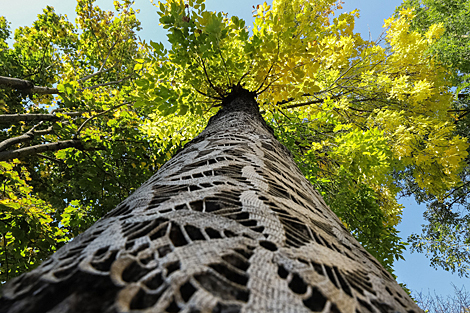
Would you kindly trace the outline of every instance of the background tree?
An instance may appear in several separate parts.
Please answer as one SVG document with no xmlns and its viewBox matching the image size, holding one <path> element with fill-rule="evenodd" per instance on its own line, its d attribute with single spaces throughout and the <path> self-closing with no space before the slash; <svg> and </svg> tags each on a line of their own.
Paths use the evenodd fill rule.
<svg viewBox="0 0 470 313">
<path fill-rule="evenodd" d="M 157 149 L 138 128 L 141 118 L 126 98 L 138 73 L 136 66 L 141 49 L 135 33 L 140 27 L 129 1 L 115 2 L 116 12 L 106 12 L 93 5 L 93 1 L 78 1 L 76 24 L 69 22 L 66 16 L 57 14 L 48 6 L 31 27 L 16 29 L 14 46 L 10 48 L 6 42 L 10 35 L 7 21 L 0 17 L 0 87 L 1 108 L 0 155 L 2 173 L 0 231 L 2 243 L 0 277 L 2 282 L 36 266 L 62 244 L 81 232 L 125 198 L 154 171 L 161 159 Z"/>
<path fill-rule="evenodd" d="M 453 284 L 454 294 L 447 297 L 447 298 L 428 292 L 428 294 L 424 294 L 423 292 L 417 293 L 413 293 L 413 297 L 418 304 L 425 312 L 434 313 L 452 313 L 456 312 L 463 313 L 468 313 L 470 310 L 470 295 L 468 291 L 463 287 L 459 289 Z"/>
<path fill-rule="evenodd" d="M 427 193 L 409 179 L 407 173 L 400 176 L 403 183 L 403 194 L 408 195 L 415 195 L 417 201 L 427 203 L 427 209 L 423 216 L 429 224 L 423 225 L 422 234 L 414 234 L 409 237 L 414 251 L 425 252 L 430 259 L 433 266 L 456 272 L 461 276 L 468 276 L 470 265 L 470 217 L 469 186 L 470 160 L 467 155 L 465 161 L 466 165 L 463 171 L 459 174 L 461 181 L 442 195 Z M 439 24 L 445 30 L 440 38 L 433 43 L 425 52 L 427 56 L 434 58 L 447 66 L 450 74 L 450 81 L 454 89 L 454 99 L 451 111 L 454 119 L 455 128 L 454 133 L 467 138 L 470 131 L 469 85 L 470 71 L 469 51 L 470 47 L 469 28 L 470 7 L 468 1 L 448 0 L 443 1 L 425 0 L 408 0 L 403 3 L 402 8 L 413 8 L 415 16 L 411 24 L 412 29 L 423 33 Z"/>
</svg>

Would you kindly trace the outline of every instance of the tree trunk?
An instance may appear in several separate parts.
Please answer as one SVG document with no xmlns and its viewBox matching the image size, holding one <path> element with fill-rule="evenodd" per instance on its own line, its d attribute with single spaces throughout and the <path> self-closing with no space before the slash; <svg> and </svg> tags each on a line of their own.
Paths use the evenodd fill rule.
<svg viewBox="0 0 470 313">
<path fill-rule="evenodd" d="M 422 312 L 393 278 L 351 235 L 297 168 L 288 151 L 274 138 L 273 133 L 262 118 L 252 94 L 240 88 L 225 99 L 221 110 L 212 118 L 204 131 L 187 145 L 132 195 L 93 226 L 57 252 L 36 269 L 9 282 L 3 290 L 3 296 L 0 300 L 0 312 L 202 312 Z"/>
</svg>

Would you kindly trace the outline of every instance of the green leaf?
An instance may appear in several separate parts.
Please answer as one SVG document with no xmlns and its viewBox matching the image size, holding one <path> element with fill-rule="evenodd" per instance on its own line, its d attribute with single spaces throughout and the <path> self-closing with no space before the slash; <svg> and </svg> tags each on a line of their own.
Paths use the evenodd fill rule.
<svg viewBox="0 0 470 313">
<path fill-rule="evenodd" d="M 189 107 L 186 105 L 182 105 L 179 111 L 179 115 L 185 115 L 187 112 Z"/>
<path fill-rule="evenodd" d="M 148 87 L 149 83 L 149 80 L 147 79 L 138 79 L 140 80 L 136 80 L 135 82 L 137 86 L 144 88 Z"/>
</svg>

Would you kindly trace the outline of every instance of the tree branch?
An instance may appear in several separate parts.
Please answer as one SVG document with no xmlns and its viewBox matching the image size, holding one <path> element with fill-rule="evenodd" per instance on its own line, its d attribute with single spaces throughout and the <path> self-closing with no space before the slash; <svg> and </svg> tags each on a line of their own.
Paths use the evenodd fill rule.
<svg viewBox="0 0 470 313">
<path fill-rule="evenodd" d="M 51 161 L 61 164 L 64 163 L 62 160 L 57 159 L 47 156 L 43 154 L 38 153 L 37 156 Z"/>
<path fill-rule="evenodd" d="M 252 60 L 252 61 L 249 68 L 248 68 L 247 72 L 243 74 L 241 78 L 239 80 L 237 84 L 239 86 L 240 86 L 243 79 L 248 75 L 249 75 L 250 72 L 253 66 L 254 60 Z"/>
<path fill-rule="evenodd" d="M 286 109 L 300 107 L 313 104 L 323 103 L 326 99 L 315 99 L 317 100 L 313 100 L 305 102 L 289 105 L 281 108 Z M 352 103 L 356 103 L 368 101 L 377 100 L 378 99 L 366 98 L 365 99 L 355 100 L 352 101 Z M 346 95 L 344 94 L 340 94 L 329 98 L 333 100 L 340 98 L 340 97 Z M 295 99 L 290 99 L 279 102 L 277 103 L 279 104 L 284 104 L 292 101 Z M 367 112 L 371 112 L 365 110 L 355 109 L 351 107 L 348 108 L 350 108 L 357 111 Z"/>
<path fill-rule="evenodd" d="M 105 114 L 122 106 L 131 104 L 128 102 L 126 102 L 119 105 L 113 107 L 107 110 L 101 112 L 97 114 L 90 117 L 81 124 L 78 129 L 75 135 L 75 138 L 77 138 L 81 135 L 80 134 L 81 131 L 88 122 L 97 117 Z"/>
<path fill-rule="evenodd" d="M 318 100 L 313 100 L 305 102 L 295 104 L 283 107 L 284 108 L 288 109 L 293 108 L 300 107 L 312 104 L 323 103 L 324 101 L 324 99 L 316 99 Z"/>
<path fill-rule="evenodd" d="M 0 161 L 7 161 L 15 158 L 19 158 L 48 151 L 56 151 L 67 148 L 72 147 L 79 149 L 83 149 L 83 145 L 80 140 L 72 139 L 74 140 L 69 140 L 37 145 L 18 149 L 9 151 L 0 152 Z"/>
<path fill-rule="evenodd" d="M 83 82 L 97 75 L 108 72 L 108 70 L 109 72 L 112 68 L 112 67 L 105 70 L 100 69 L 100 70 L 84 77 L 78 80 L 79 82 Z"/>
<path fill-rule="evenodd" d="M 224 59 L 220 49 L 218 51 L 223 63 L 226 73 L 228 82 L 228 86 L 231 87 L 232 85 L 231 79 L 229 73 L 229 72 L 226 65 L 225 59 Z"/>
<path fill-rule="evenodd" d="M 4 114 L 0 115 L 0 125 L 11 125 L 20 121 L 56 121 L 62 119 L 57 114 L 37 113 L 33 113 L 29 114 Z M 65 112 L 60 114 L 67 115 L 73 117 L 82 115 L 82 112 Z"/>
<path fill-rule="evenodd" d="M 209 95 L 199 90 L 192 85 L 191 85 L 194 89 L 195 91 L 204 96 L 210 98 L 215 98 L 213 97 L 212 97 Z"/>
<path fill-rule="evenodd" d="M 48 134 L 52 132 L 53 131 L 53 127 L 52 126 L 48 128 L 43 130 L 35 131 L 35 128 L 41 124 L 43 122 L 41 122 L 22 135 L 4 140 L 4 141 L 0 142 L 0 151 L 5 151 L 8 147 L 18 143 L 24 142 L 32 139 L 36 136 L 39 135 Z"/>
<path fill-rule="evenodd" d="M 463 185 L 462 185 L 453 189 L 453 190 L 446 195 L 445 196 L 443 199 L 443 200 L 449 198 L 452 194 L 458 190 L 463 188 L 469 185 L 470 183 L 470 181 L 465 182 Z"/>
<path fill-rule="evenodd" d="M 60 94 L 59 90 L 56 88 L 43 87 L 39 86 L 35 86 L 31 81 L 8 77 L 0 76 L 0 86 L 11 88 L 19 90 L 25 90 L 32 93 L 41 94 Z M 115 84 L 120 83 L 129 78 L 134 74 L 131 74 L 121 79 L 114 81 L 83 88 L 78 91 L 88 90 L 92 90 L 101 87 Z M 107 71 L 99 71 L 95 73 L 85 77 L 78 82 L 81 82 L 101 73 L 102 73 Z"/>
<path fill-rule="evenodd" d="M 100 84 L 88 87 L 86 87 L 79 91 L 88 90 L 92 90 L 101 87 L 115 84 L 120 83 L 129 78 L 134 75 L 132 74 L 130 74 L 125 77 L 119 80 L 114 81 Z"/>
<path fill-rule="evenodd" d="M 258 93 L 264 85 L 266 82 L 275 64 L 279 58 L 280 46 L 279 36 L 278 34 L 277 43 L 277 53 L 275 58 L 271 64 L 271 65 L 264 79 L 261 84 L 255 91 L 256 95 L 258 95 L 262 93 L 263 92 Z M 264 92 L 266 89 L 263 90 L 263 91 Z M 271 85 L 270 83 L 269 85 Z"/>
<path fill-rule="evenodd" d="M 42 87 L 38 86 L 34 86 L 34 85 L 31 81 L 8 77 L 0 76 L 0 86 L 2 86 L 16 89 L 29 91 L 38 94 L 59 94 L 59 92 L 57 88 Z"/>
<path fill-rule="evenodd" d="M 466 111 L 466 112 L 458 116 L 456 121 L 454 122 L 456 122 L 464 117 L 470 113 L 470 111 Z"/>
<path fill-rule="evenodd" d="M 109 50 L 107 55 L 103 63 L 98 71 L 99 72 L 101 72 L 103 69 L 108 59 L 111 54 L 111 53 L 115 46 L 118 42 L 117 39 L 113 44 Z"/>
<path fill-rule="evenodd" d="M 199 58 L 201 61 L 204 72 L 208 82 L 210 86 L 216 93 L 220 95 L 221 99 L 223 99 L 224 95 L 219 92 L 218 88 L 217 88 L 213 85 L 211 80 L 210 79 L 207 71 L 205 65 L 204 61 L 200 56 Z"/>
</svg>

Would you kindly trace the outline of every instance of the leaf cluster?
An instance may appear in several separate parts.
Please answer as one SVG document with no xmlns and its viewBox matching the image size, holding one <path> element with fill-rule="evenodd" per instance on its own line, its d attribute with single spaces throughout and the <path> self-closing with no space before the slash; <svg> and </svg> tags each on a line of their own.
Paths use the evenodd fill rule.
<svg viewBox="0 0 470 313">
<path fill-rule="evenodd" d="M 241 86 L 255 94 L 266 121 L 272 125 L 278 137 L 291 151 L 306 177 L 318 188 L 352 234 L 391 271 L 394 260 L 400 258 L 405 247 L 396 229 L 402 210 L 396 199 L 403 188 L 403 176 L 426 195 L 443 196 L 449 189 L 459 185 L 468 147 L 466 135 L 457 133 L 452 113 L 451 76 L 438 60 L 424 54 L 443 33 L 443 27 L 432 27 L 421 33 L 412 28 L 413 12 L 405 9 L 387 21 L 383 44 L 364 40 L 353 30 L 358 11 L 334 15 L 341 3 L 333 0 L 278 0 L 257 6 L 254 12 L 255 22 L 250 30 L 242 19 L 219 12 L 207 11 L 203 0 L 170 0 L 156 4 L 161 25 L 168 33 L 168 44 L 138 42 L 135 32 L 140 28 L 130 1 L 115 2 L 116 12 L 104 12 L 89 0 L 78 0 L 76 25 L 47 8 L 33 28 L 21 28 L 13 50 L 3 45 L 0 64 L 17 64 L 18 72 L 9 73 L 2 89 L 10 122 L 15 114 L 16 121 L 5 126 L 0 143 L 11 156 L 21 157 L 19 150 L 26 148 L 31 159 L 21 161 L 30 176 L 34 194 L 56 210 L 53 222 L 63 221 L 63 231 L 75 236 L 125 197 L 187 141 L 194 137 L 222 104 L 224 97 Z M 36 49 L 26 60 L 21 54 L 29 47 Z M 3 22 L 1 37 L 8 34 L 8 27 Z"/>
<path fill-rule="evenodd" d="M 103 11 L 91 1 L 77 1 L 77 18 L 74 24 L 65 16 L 56 14 L 52 7 L 46 7 L 31 27 L 23 27 L 16 30 L 12 48 L 5 42 L 11 35 L 6 19 L 0 17 L 0 71 L 4 76 L 0 80 L 1 111 L 0 116 L 0 156 L 3 173 L 2 185 L 3 191 L 1 213 L 3 249 L 0 256 L 0 281 L 5 281 L 33 267 L 67 241 L 86 229 L 124 199 L 155 172 L 181 144 L 170 146 L 147 135 L 141 127 L 146 116 L 134 107 L 130 92 L 135 89 L 134 79 L 143 71 L 136 66 L 145 51 L 136 34 L 140 25 L 130 1 L 115 2 L 115 11 Z"/>
<path fill-rule="evenodd" d="M 459 183 L 447 189 L 444 194 L 428 193 L 413 181 L 410 177 L 419 169 L 412 167 L 397 176 L 401 181 L 403 195 L 415 195 L 418 202 L 426 203 L 427 207 L 424 217 L 427 222 L 423 227 L 421 234 L 413 234 L 408 238 L 414 251 L 423 252 L 429 257 L 433 266 L 456 272 L 461 276 L 468 276 L 470 265 L 470 232 L 470 204 L 468 199 L 469 171 L 469 165 L 468 148 L 462 171 L 459 174 Z M 468 54 L 470 42 L 468 36 L 469 11 L 470 7 L 468 1 L 450 0 L 443 1 L 425 0 L 408 0 L 403 3 L 400 9 L 411 9 L 414 16 L 411 22 L 411 28 L 421 33 L 433 32 L 439 34 L 435 41 L 423 52 L 446 66 L 450 76 L 450 83 L 454 90 L 451 112 L 454 120 L 453 134 L 462 138 L 468 137 L 469 131 L 469 100 L 468 93 L 470 64 Z M 461 150 L 466 148 L 460 145 L 456 149 Z"/>
<path fill-rule="evenodd" d="M 467 152 L 467 139 L 456 133 L 451 114 L 452 97 L 449 72 L 438 61 L 423 54 L 442 34 L 442 27 L 433 27 L 422 34 L 412 29 L 413 13 L 405 10 L 385 23 L 387 30 L 383 38 L 384 44 L 364 40 L 354 30 L 355 11 L 334 16 L 334 12 L 341 4 L 335 1 L 273 1 L 272 7 L 266 3 L 257 6 L 254 12 L 255 21 L 250 34 L 244 21 L 226 14 L 206 11 L 202 0 L 190 1 L 171 0 L 157 5 L 160 22 L 167 31 L 170 48 L 161 43 L 150 43 L 152 50 L 142 62 L 147 66 L 134 95 L 139 106 L 156 110 L 163 115 L 185 117 L 189 120 L 215 113 L 223 98 L 235 87 L 240 85 L 256 94 L 266 120 L 274 126 L 280 140 L 288 146 L 306 175 L 323 193 L 351 231 L 390 269 L 394 259 L 400 258 L 404 247 L 395 228 L 399 222 L 402 207 L 395 201 L 401 186 L 394 173 L 411 173 L 410 180 L 426 193 L 440 196 L 460 182 L 459 173 L 463 167 Z"/>
</svg>

